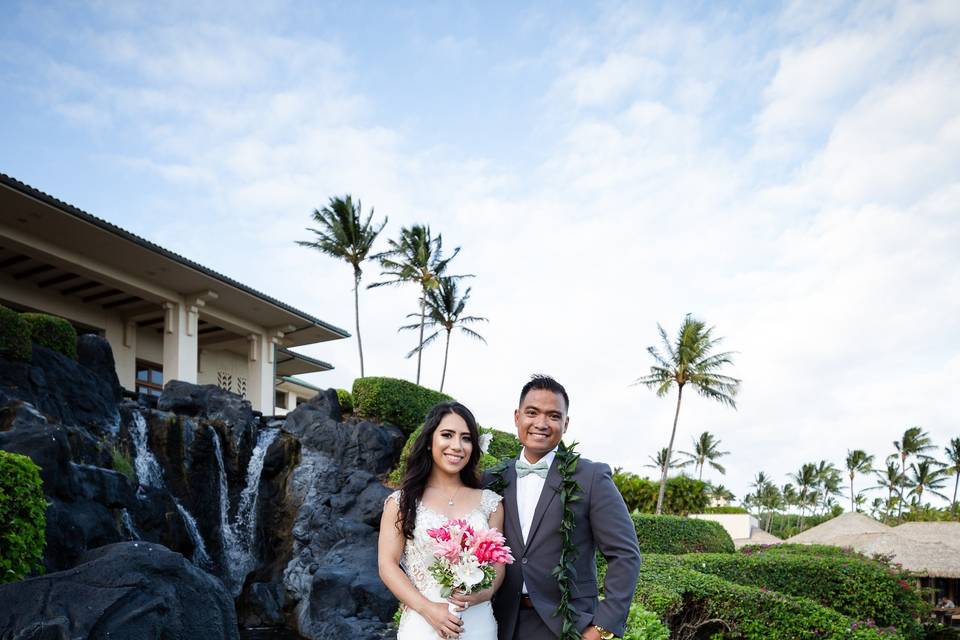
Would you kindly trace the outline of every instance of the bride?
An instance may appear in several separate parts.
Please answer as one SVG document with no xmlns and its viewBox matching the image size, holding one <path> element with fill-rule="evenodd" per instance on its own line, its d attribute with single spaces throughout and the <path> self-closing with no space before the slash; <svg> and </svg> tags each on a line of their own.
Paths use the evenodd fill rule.
<svg viewBox="0 0 960 640">
<path fill-rule="evenodd" d="M 491 588 L 471 594 L 454 593 L 448 601 L 441 594 L 441 587 L 427 570 L 433 561 L 433 542 L 427 534 L 427 529 L 438 527 L 452 519 L 464 519 L 477 530 L 491 528 L 502 530 L 504 517 L 499 494 L 480 489 L 477 468 L 480 455 L 479 430 L 473 414 L 462 403 L 440 403 L 431 409 L 409 455 L 406 471 L 400 489 L 387 497 L 381 521 L 378 550 L 379 573 L 384 583 L 405 607 L 399 625 L 397 640 L 429 640 L 434 639 L 497 640 L 497 627 L 489 601 L 505 576 L 503 565 L 496 565 L 496 578 Z"/>
</svg>

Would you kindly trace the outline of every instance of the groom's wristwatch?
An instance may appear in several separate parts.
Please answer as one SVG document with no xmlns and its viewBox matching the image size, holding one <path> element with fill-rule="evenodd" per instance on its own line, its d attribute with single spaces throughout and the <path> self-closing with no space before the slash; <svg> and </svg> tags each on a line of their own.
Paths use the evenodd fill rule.
<svg viewBox="0 0 960 640">
<path fill-rule="evenodd" d="M 598 625 L 592 625 L 599 633 L 601 640 L 611 640 L 616 637 L 613 632 L 609 631 Z"/>
</svg>

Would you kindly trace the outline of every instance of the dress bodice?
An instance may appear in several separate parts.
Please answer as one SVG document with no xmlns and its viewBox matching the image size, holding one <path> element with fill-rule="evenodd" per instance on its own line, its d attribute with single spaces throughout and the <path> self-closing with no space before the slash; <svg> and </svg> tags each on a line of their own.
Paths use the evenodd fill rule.
<svg viewBox="0 0 960 640">
<path fill-rule="evenodd" d="M 401 558 L 401 566 L 417 589 L 429 599 L 438 602 L 444 601 L 440 586 L 427 570 L 434 560 L 433 552 L 434 542 L 427 534 L 427 530 L 441 526 L 451 518 L 426 507 L 421 502 L 417 508 L 416 522 L 413 540 L 406 540 L 404 551 Z M 482 491 L 479 505 L 461 518 L 477 530 L 489 528 L 489 517 L 496 510 L 502 499 L 497 493 L 486 489 Z M 394 499 L 399 505 L 400 491 L 394 491 L 386 500 Z"/>
</svg>

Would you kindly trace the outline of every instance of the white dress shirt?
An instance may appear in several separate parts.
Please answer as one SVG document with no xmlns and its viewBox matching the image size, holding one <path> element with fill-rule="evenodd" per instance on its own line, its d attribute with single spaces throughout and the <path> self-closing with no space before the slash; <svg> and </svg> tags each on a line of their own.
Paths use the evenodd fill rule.
<svg viewBox="0 0 960 640">
<path fill-rule="evenodd" d="M 541 478 L 537 474 L 531 473 L 517 480 L 517 510 L 524 542 L 526 545 L 532 524 L 535 510 L 545 483 L 545 478 Z M 556 452 L 556 448 L 546 454 L 541 460 L 546 462 L 548 469 L 552 465 Z M 525 581 L 522 588 L 523 595 L 528 593 Z M 525 461 L 530 462 L 522 451 L 521 455 Z"/>
</svg>

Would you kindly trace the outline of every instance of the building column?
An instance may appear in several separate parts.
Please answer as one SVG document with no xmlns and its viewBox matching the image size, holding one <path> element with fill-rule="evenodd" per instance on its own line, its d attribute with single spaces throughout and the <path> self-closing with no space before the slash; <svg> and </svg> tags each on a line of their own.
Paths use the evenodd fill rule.
<svg viewBox="0 0 960 640">
<path fill-rule="evenodd" d="M 247 396 L 255 410 L 261 411 L 264 415 L 270 415 L 274 413 L 274 375 L 275 365 L 274 358 L 276 339 L 265 334 L 249 334 Z"/>
<path fill-rule="evenodd" d="M 110 344 L 113 352 L 116 370 L 120 385 L 129 391 L 134 391 L 136 387 L 136 360 L 137 326 L 135 321 L 121 319 L 106 323 L 105 330 L 105 337 Z"/>
<path fill-rule="evenodd" d="M 162 304 L 165 313 L 163 343 L 163 374 L 165 383 L 171 380 L 179 380 L 195 384 L 197 380 L 198 360 L 198 347 L 197 326 L 199 310 L 197 306 L 167 301 Z"/>
</svg>

